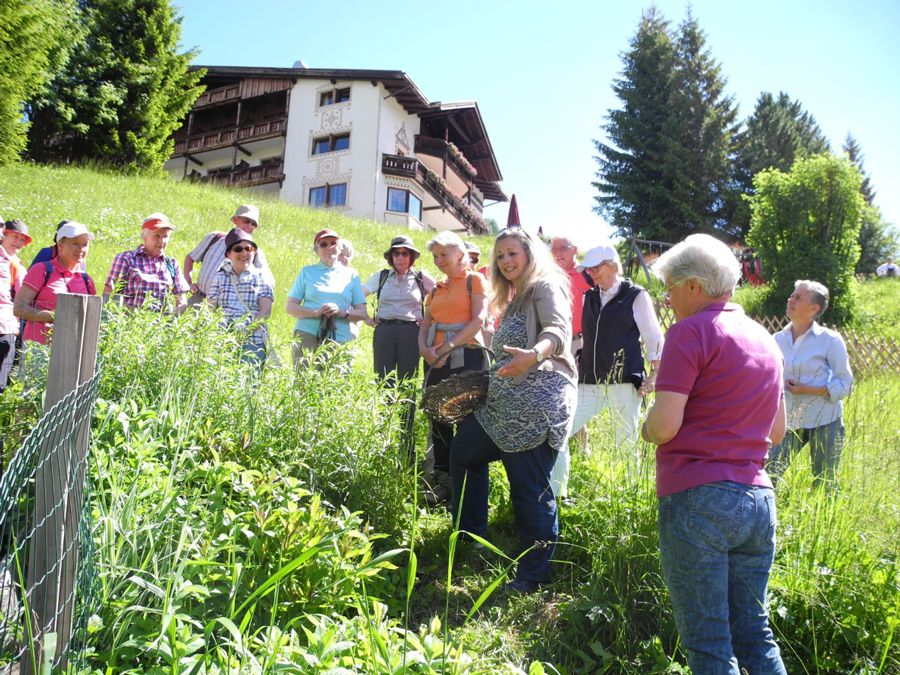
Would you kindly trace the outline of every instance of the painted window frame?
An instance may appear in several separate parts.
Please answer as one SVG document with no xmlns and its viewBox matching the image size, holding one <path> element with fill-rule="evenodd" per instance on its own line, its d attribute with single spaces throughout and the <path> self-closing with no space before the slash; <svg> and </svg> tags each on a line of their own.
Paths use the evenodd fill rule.
<svg viewBox="0 0 900 675">
<path fill-rule="evenodd" d="M 317 156 L 339 151 L 350 149 L 350 132 L 338 134 L 332 134 L 325 136 L 313 138 L 312 143 L 312 156 Z M 320 152 L 316 151 L 321 142 L 327 142 L 328 149 Z M 347 139 L 347 148 L 336 148 L 337 142 Z"/>
<path fill-rule="evenodd" d="M 347 202 L 347 188 L 348 184 L 345 181 L 344 183 L 334 184 L 327 183 L 323 186 L 317 186 L 309 188 L 308 199 L 308 206 L 315 208 L 334 208 L 346 206 Z M 339 204 L 332 204 L 332 189 L 343 187 L 343 202 Z M 325 189 L 325 200 L 320 204 L 313 203 L 313 192 Z"/>
<path fill-rule="evenodd" d="M 340 103 L 349 102 L 351 99 L 351 87 L 341 87 L 322 92 L 319 95 L 319 103 L 318 107 L 325 107 L 329 105 L 334 105 Z"/>
<path fill-rule="evenodd" d="M 386 204 L 386 210 L 396 213 L 406 213 L 421 221 L 423 200 L 409 189 L 388 186 Z M 391 208 L 391 190 L 405 193 L 405 207 L 403 211 L 398 211 Z M 410 211 L 410 206 L 411 198 L 416 200 L 418 203 L 418 215 L 417 215 Z"/>
</svg>

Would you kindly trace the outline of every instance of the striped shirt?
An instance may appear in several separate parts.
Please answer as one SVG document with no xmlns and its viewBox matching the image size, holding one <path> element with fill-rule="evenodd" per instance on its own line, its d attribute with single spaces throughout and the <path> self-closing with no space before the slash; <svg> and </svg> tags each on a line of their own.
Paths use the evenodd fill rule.
<svg viewBox="0 0 900 675">
<path fill-rule="evenodd" d="M 189 288 L 180 266 L 175 259 L 160 255 L 156 257 L 150 257 L 142 243 L 136 250 L 123 252 L 115 256 L 106 284 L 124 296 L 126 305 L 130 307 L 146 307 L 155 311 L 161 311 L 167 294 L 180 295 L 186 293 Z M 116 287 L 122 285 L 121 291 Z"/>
<path fill-rule="evenodd" d="M 212 305 L 222 309 L 227 325 L 245 327 L 252 323 L 259 308 L 260 298 L 269 298 L 274 300 L 273 288 L 264 278 L 262 271 L 250 265 L 238 278 L 232 267 L 231 260 L 226 260 L 213 279 L 207 299 Z M 258 345 L 265 346 L 267 337 L 267 327 L 263 324 L 250 336 L 249 341 Z"/>
<path fill-rule="evenodd" d="M 188 255 L 193 261 L 202 263 L 196 282 L 200 292 L 209 295 L 215 277 L 226 258 L 225 254 L 226 250 L 225 237 L 222 232 L 212 232 L 204 237 L 197 246 Z M 264 281 L 274 289 L 275 281 L 262 250 L 258 248 L 253 259 L 253 267 L 262 272 Z M 219 238 L 212 244 L 214 237 Z"/>
</svg>

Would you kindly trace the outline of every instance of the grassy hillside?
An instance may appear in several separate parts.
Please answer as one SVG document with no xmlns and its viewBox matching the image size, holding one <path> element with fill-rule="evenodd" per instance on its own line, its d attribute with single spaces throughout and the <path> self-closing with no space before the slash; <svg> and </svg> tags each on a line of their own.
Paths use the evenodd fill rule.
<svg viewBox="0 0 900 675">
<path fill-rule="evenodd" d="M 27 265 L 40 248 L 51 244 L 56 223 L 69 217 L 86 224 L 96 236 L 88 256 L 88 270 L 99 286 L 105 281 L 114 255 L 124 250 L 136 248 L 140 242 L 141 220 L 152 212 L 165 212 L 177 229 L 166 252 L 182 262 L 203 236 L 213 230 L 226 231 L 232 227 L 230 219 L 238 205 L 251 202 L 259 207 L 261 224 L 254 237 L 265 252 L 276 279 L 276 296 L 272 320 L 276 342 L 283 351 L 293 329 L 294 320 L 284 312 L 286 295 L 301 267 L 316 262 L 312 243 L 315 232 L 329 227 L 353 243 L 357 253 L 353 262 L 363 281 L 386 265 L 382 255 L 399 229 L 365 220 L 347 218 L 335 210 L 299 208 L 258 193 L 207 185 L 176 182 L 166 178 L 133 177 L 78 168 L 72 169 L 18 165 L 0 169 L 0 214 L 5 219 L 19 218 L 28 225 L 34 241 L 21 255 Z M 424 254 L 416 265 L 438 275 L 424 246 L 433 234 L 405 230 Z M 364 326 L 360 345 L 370 345 L 369 328 Z M 483 249 L 491 243 L 491 237 L 474 239 Z"/>
</svg>

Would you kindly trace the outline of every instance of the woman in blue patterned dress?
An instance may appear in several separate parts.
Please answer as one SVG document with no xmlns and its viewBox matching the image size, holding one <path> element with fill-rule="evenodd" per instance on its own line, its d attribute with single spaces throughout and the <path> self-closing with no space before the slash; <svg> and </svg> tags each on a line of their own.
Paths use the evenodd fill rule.
<svg viewBox="0 0 900 675">
<path fill-rule="evenodd" d="M 507 585 L 509 591 L 530 593 L 549 580 L 550 564 L 558 534 L 556 498 L 550 486 L 550 474 L 559 450 L 563 448 L 570 433 L 577 398 L 575 365 L 569 350 L 572 320 L 568 277 L 553 261 L 545 246 L 520 227 L 500 232 L 495 241 L 491 266 L 492 314 L 503 315 L 492 344 L 495 357 L 486 402 L 462 422 L 452 443 L 450 460 L 454 516 L 459 515 L 458 529 L 482 536 L 486 533 L 488 511 L 489 463 L 502 460 L 510 485 L 510 494 L 522 550 L 527 552 L 520 558 L 516 578 Z"/>
<path fill-rule="evenodd" d="M 273 289 L 265 279 L 261 269 L 251 264 L 257 247 L 251 236 L 239 228 L 235 228 L 226 235 L 226 259 L 216 273 L 206 299 L 211 306 L 222 308 L 226 325 L 243 334 L 242 347 L 242 361 L 261 366 L 266 358 L 269 346 L 268 327 L 262 322 L 270 317 L 274 294 Z M 248 336 L 245 330 L 252 324 L 256 327 Z"/>
</svg>

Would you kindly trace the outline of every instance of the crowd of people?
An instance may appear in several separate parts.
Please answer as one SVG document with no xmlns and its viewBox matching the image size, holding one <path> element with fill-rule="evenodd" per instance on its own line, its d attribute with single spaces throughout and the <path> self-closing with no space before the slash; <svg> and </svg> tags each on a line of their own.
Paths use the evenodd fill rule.
<svg viewBox="0 0 900 675">
<path fill-rule="evenodd" d="M 488 265 L 481 266 L 481 249 L 451 232 L 439 233 L 425 245 L 442 277 L 437 279 L 415 267 L 422 254 L 408 235 L 394 236 L 383 256 L 387 266 L 363 282 L 352 265 L 353 246 L 332 229 L 320 230 L 312 241 L 317 263 L 302 267 L 288 293 L 284 310 L 295 319 L 291 351 L 295 368 L 326 367 L 312 358 L 324 344 L 354 341 L 363 322 L 373 327 L 373 368 L 390 390 L 406 379 L 431 387 L 465 371 L 488 371 L 486 399 L 456 427 L 431 420 L 428 447 L 431 465 L 422 493 L 428 505 L 448 504 L 465 541 L 487 534 L 490 463 L 500 461 L 505 469 L 522 555 L 507 591 L 529 593 L 548 581 L 558 536 L 558 508 L 567 498 L 571 444 L 588 452 L 587 423 L 607 409 L 616 445 L 631 459 L 629 471 L 640 465 L 640 439 L 656 447 L 656 477 L 661 561 L 681 638 L 695 672 L 785 672 L 765 612 L 766 589 L 774 554 L 776 519 L 774 486 L 799 448 L 809 444 L 815 481 L 835 484 L 843 438 L 842 400 L 851 392 L 853 377 L 842 337 L 816 322 L 828 307 L 828 289 L 816 281 L 799 280 L 786 305 L 790 325 L 773 337 L 730 301 L 741 274 L 731 249 L 708 235 L 693 235 L 664 253 L 652 266 L 676 320 L 664 338 L 649 291 L 624 277 L 617 248 L 607 243 L 588 250 L 579 264 L 576 244 L 561 236 L 550 247 L 518 226 L 496 235 Z M 273 309 L 275 279 L 253 235 L 260 225 L 258 208 L 242 204 L 232 217 L 233 230 L 206 234 L 181 264 L 165 252 L 176 228 L 162 212 L 143 219 L 139 247 L 117 254 L 103 288 L 104 296 L 119 295 L 126 307 L 178 313 L 203 303 L 220 310 L 223 323 L 240 337 L 245 361 L 260 367 L 273 356 L 267 322 Z M 58 293 L 98 293 L 85 265 L 92 234 L 84 224 L 68 220 L 58 223 L 54 245 L 40 251 L 27 271 L 18 256 L 32 241 L 26 223 L 15 219 L 4 223 L 0 256 L 0 389 L 6 386 L 19 339 L 24 343 L 23 365 L 49 342 Z M 415 460 L 414 402 L 406 401 L 400 445 L 411 461 Z M 641 423 L 642 402 L 653 391 L 654 401 Z M 374 314 L 368 314 L 367 296 L 375 296 Z"/>
</svg>

